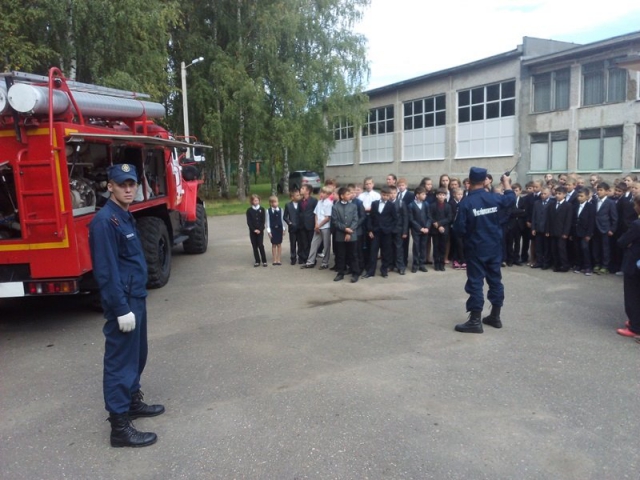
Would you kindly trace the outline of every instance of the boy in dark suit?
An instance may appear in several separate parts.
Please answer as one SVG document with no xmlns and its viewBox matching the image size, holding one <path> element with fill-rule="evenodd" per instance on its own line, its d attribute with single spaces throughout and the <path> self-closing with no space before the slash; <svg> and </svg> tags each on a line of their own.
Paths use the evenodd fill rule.
<svg viewBox="0 0 640 480">
<path fill-rule="evenodd" d="M 550 265 L 550 257 L 549 238 L 546 234 L 548 219 L 548 211 L 549 205 L 553 203 L 550 198 L 550 189 L 544 186 L 539 193 L 539 197 L 535 200 L 531 201 L 532 213 L 530 218 L 531 230 L 531 234 L 534 240 L 536 261 L 530 267 L 537 268 L 548 269 Z"/>
<path fill-rule="evenodd" d="M 576 266 L 573 273 L 583 273 L 587 276 L 592 276 L 592 269 L 590 247 L 589 243 L 593 235 L 595 223 L 595 206 L 590 201 L 591 194 L 588 188 L 583 188 L 577 195 L 578 204 L 576 210 L 573 229 Z"/>
<path fill-rule="evenodd" d="M 450 231 L 451 257 L 454 269 L 466 269 L 466 264 L 464 254 L 463 240 L 452 228 Z M 452 215 L 453 219 L 452 222 L 455 221 L 460 201 L 464 198 L 464 191 L 460 188 L 456 188 L 451 191 L 451 196 L 449 202 L 452 208 Z"/>
<path fill-rule="evenodd" d="M 430 231 L 433 241 L 433 247 L 434 269 L 437 271 L 445 271 L 445 257 L 446 245 L 448 241 L 450 225 L 453 221 L 452 208 L 450 204 L 446 201 L 447 191 L 443 188 L 438 188 L 436 192 L 436 202 L 429 206 L 429 212 L 432 222 Z"/>
<path fill-rule="evenodd" d="M 546 235 L 549 237 L 552 263 L 554 272 L 568 272 L 570 268 L 567 247 L 567 242 L 571 231 L 573 210 L 572 205 L 565 201 L 567 189 L 561 186 L 556 188 L 556 203 L 549 208 L 548 213 L 547 231 Z"/>
<path fill-rule="evenodd" d="M 408 210 L 406 205 L 398 196 L 398 190 L 396 186 L 390 186 L 390 200 L 394 205 L 396 207 L 398 218 L 397 224 L 392 236 L 392 256 L 393 258 L 391 268 L 396 268 L 400 275 L 405 275 L 406 263 L 404 262 L 403 245 L 404 240 L 408 238 Z"/>
<path fill-rule="evenodd" d="M 380 192 L 381 196 L 381 200 L 375 200 L 371 205 L 371 210 L 368 219 L 368 234 L 371 241 L 371 245 L 370 258 L 368 268 L 363 278 L 374 277 L 377 265 L 378 251 L 381 250 L 381 267 L 380 272 L 383 278 L 388 277 L 388 272 L 391 265 L 392 253 L 392 241 L 393 231 L 396 229 L 398 221 L 398 215 L 396 207 L 390 200 L 390 191 L 388 187 L 383 187 Z"/>
<path fill-rule="evenodd" d="M 427 193 L 424 187 L 420 186 L 415 189 L 414 201 L 409 206 L 409 221 L 413 244 L 413 248 L 412 273 L 416 273 L 420 268 L 420 271 L 427 272 L 426 261 L 428 235 L 431 224 L 431 220 L 429 214 L 429 207 L 426 201 Z"/>
<path fill-rule="evenodd" d="M 299 203 L 299 224 L 300 250 L 299 257 L 303 259 L 302 263 L 306 263 L 315 229 L 315 214 L 314 212 L 317 205 L 317 199 L 311 196 L 312 190 L 312 186 L 304 184 L 301 188 L 301 192 L 302 198 Z"/>
<path fill-rule="evenodd" d="M 525 209 L 526 197 L 521 196 L 522 189 L 520 184 L 514 183 L 512 188 L 516 196 L 516 205 L 509 210 L 509 218 L 507 223 L 506 236 L 506 261 L 508 266 L 516 265 L 518 266 L 522 265 L 520 252 L 525 220 L 526 220 L 527 213 Z"/>
<path fill-rule="evenodd" d="M 593 241 L 593 253 L 595 266 L 594 273 L 601 274 L 608 274 L 609 272 L 611 258 L 610 251 L 610 239 L 616 230 L 618 220 L 617 209 L 614 201 L 608 198 L 609 186 L 606 182 L 602 182 L 597 185 L 596 195 L 598 199 L 596 205 L 595 226 Z"/>
<path fill-rule="evenodd" d="M 356 231 L 356 251 L 357 267 L 356 271 L 360 272 L 364 271 L 365 266 L 364 253 L 364 238 L 366 234 L 366 227 L 367 215 L 362 201 L 358 197 L 358 187 L 354 184 L 348 184 L 347 187 L 351 193 L 351 202 L 356 205 L 358 213 L 358 221 Z"/>
<path fill-rule="evenodd" d="M 409 207 L 414 200 L 415 196 L 414 193 L 407 189 L 407 182 L 405 178 L 400 178 L 397 183 L 398 191 L 398 198 L 406 205 L 407 209 L 407 216 Z M 410 233 L 403 240 L 403 262 L 405 266 L 408 266 L 408 253 L 409 249 Z"/>
<path fill-rule="evenodd" d="M 297 189 L 290 192 L 290 202 L 287 203 L 285 207 L 283 219 L 288 226 L 290 245 L 290 257 L 291 265 L 295 265 L 297 260 L 301 265 L 307 260 L 302 258 L 302 251 L 300 239 L 299 212 L 299 207 L 300 193 Z"/>
</svg>

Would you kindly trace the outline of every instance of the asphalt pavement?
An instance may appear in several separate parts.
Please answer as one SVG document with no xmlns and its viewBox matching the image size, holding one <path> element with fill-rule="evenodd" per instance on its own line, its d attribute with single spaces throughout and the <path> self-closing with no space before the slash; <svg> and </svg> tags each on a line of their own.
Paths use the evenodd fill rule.
<svg viewBox="0 0 640 480">
<path fill-rule="evenodd" d="M 244 216 L 210 217 L 210 245 L 205 255 L 187 255 L 175 248 L 170 283 L 148 295 L 150 357 L 143 378 L 145 401 L 166 405 L 165 415 L 134 421 L 137 429 L 158 433 L 158 444 L 139 449 L 109 447 L 109 425 L 102 401 L 102 317 L 75 299 L 25 299 L 0 302 L 0 479 L 546 479 L 640 479 L 639 370 L 640 345 L 614 333 L 623 323 L 622 277 L 577 275 L 517 267 L 503 268 L 507 299 L 502 312 L 503 330 L 487 327 L 482 335 L 454 333 L 454 325 L 465 320 L 465 272 L 452 270 L 361 279 L 358 283 L 332 282 L 334 272 L 288 265 L 288 241 L 284 242 L 283 266 L 272 266 L 268 244 L 269 267 L 255 269 Z"/>
</svg>

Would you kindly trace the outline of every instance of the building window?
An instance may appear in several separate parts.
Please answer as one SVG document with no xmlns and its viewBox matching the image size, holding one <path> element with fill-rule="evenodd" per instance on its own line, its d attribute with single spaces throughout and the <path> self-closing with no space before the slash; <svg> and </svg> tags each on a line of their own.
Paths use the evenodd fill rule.
<svg viewBox="0 0 640 480">
<path fill-rule="evenodd" d="M 436 96 L 404 103 L 404 131 L 424 128 L 428 128 L 436 126 L 442 126 L 446 124 L 446 95 Z"/>
<path fill-rule="evenodd" d="M 458 94 L 458 122 L 462 123 L 494 118 L 506 117 L 515 115 L 515 80 L 511 80 L 504 82 L 457 92 Z"/>
<path fill-rule="evenodd" d="M 363 126 L 362 135 L 365 136 L 389 133 L 394 131 L 394 106 L 387 106 L 385 107 L 376 108 L 370 110 L 368 115 L 366 124 Z"/>
<path fill-rule="evenodd" d="M 618 103 L 626 100 L 626 93 L 627 71 L 619 68 L 615 66 L 615 61 L 611 60 L 594 62 L 583 65 L 582 69 L 583 75 L 583 106 L 611 103 Z"/>
<path fill-rule="evenodd" d="M 458 92 L 458 121 L 456 158 L 465 158 L 514 155 L 515 133 L 515 79 L 502 82 L 461 91 Z"/>
<path fill-rule="evenodd" d="M 354 129 L 353 122 L 344 118 L 339 118 L 334 121 L 333 128 L 333 135 L 336 142 L 329 156 L 328 162 L 328 166 L 353 165 L 354 161 L 355 150 Z"/>
<path fill-rule="evenodd" d="M 607 170 L 620 170 L 622 165 L 622 142 L 623 126 L 612 127 L 581 130 L 579 134 L 578 169 L 582 171 Z"/>
<path fill-rule="evenodd" d="M 363 127 L 362 131 L 361 152 L 361 164 L 391 162 L 394 160 L 393 155 L 394 109 L 393 105 L 371 109 L 369 112 L 366 123 Z"/>
<path fill-rule="evenodd" d="M 446 107 L 446 97 L 445 94 L 412 101 L 404 102 L 404 125 L 402 161 L 439 160 L 444 159 L 445 151 Z"/>
<path fill-rule="evenodd" d="M 565 110 L 569 108 L 570 78 L 570 68 L 560 70 L 546 73 L 533 76 L 533 91 L 534 95 L 533 108 L 533 112 L 543 112 L 550 111 Z"/>
<path fill-rule="evenodd" d="M 345 118 L 339 118 L 334 122 L 333 129 L 334 137 L 335 141 L 349 139 L 353 138 L 354 134 L 354 128 L 353 123 Z"/>
<path fill-rule="evenodd" d="M 550 171 L 567 171 L 568 145 L 568 131 L 560 131 L 558 132 L 553 132 L 533 134 L 530 138 L 531 144 L 531 171 L 547 172 Z"/>
</svg>

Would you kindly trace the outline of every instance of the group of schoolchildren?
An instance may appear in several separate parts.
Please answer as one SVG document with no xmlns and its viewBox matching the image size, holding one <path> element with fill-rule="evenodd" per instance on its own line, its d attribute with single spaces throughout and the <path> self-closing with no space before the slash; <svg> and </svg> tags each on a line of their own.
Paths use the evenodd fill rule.
<svg viewBox="0 0 640 480">
<path fill-rule="evenodd" d="M 260 206 L 260 197 L 251 195 L 251 206 L 246 213 L 254 256 L 254 267 L 268 266 L 263 240 L 265 230 L 272 244 L 273 266 L 281 265 L 281 247 L 285 231 L 289 235 L 291 265 L 299 264 L 303 269 L 314 268 L 321 258 L 320 269 L 329 269 L 332 249 L 335 256 L 335 264 L 331 269 L 337 272 L 334 281 L 340 281 L 348 274 L 354 284 L 360 278 L 374 277 L 380 260 L 380 276 L 385 277 L 394 270 L 403 276 L 408 268 L 410 237 L 413 241 L 411 272 L 426 272 L 428 263 L 437 271 L 445 271 L 445 264 L 452 262 L 455 269 L 466 269 L 461 239 L 455 237 L 450 228 L 464 194 L 457 179 L 450 180 L 445 174 L 441 179 L 439 188 L 433 190 L 433 182 L 426 177 L 413 192 L 408 190 L 406 180 L 389 174 L 386 185 L 376 192 L 372 178 L 366 178 L 362 186 L 351 184 L 339 188 L 334 181 L 328 180 L 320 191 L 317 200 L 309 186 L 303 185 L 301 189 L 290 192 L 290 201 L 281 210 L 276 196 L 270 196 L 268 210 Z"/>
<path fill-rule="evenodd" d="M 262 208 L 258 195 L 252 195 L 247 217 L 256 266 L 268 266 L 263 241 L 264 230 L 268 233 L 272 246 L 273 265 L 281 265 L 283 235 L 288 231 L 291 265 L 300 264 L 302 268 L 313 268 L 321 258 L 320 269 L 329 269 L 332 249 L 335 255 L 336 282 L 351 274 L 351 282 L 374 276 L 380 259 L 380 274 L 385 278 L 393 269 L 403 276 L 406 270 L 427 272 L 427 264 L 433 264 L 435 271 L 444 271 L 447 263 L 455 269 L 465 269 L 463 242 L 450 228 L 455 218 L 458 204 L 466 194 L 468 183 L 442 174 L 437 189 L 430 178 L 425 177 L 414 191 L 407 190 L 407 181 L 390 174 L 380 192 L 375 191 L 372 178 L 366 178 L 362 186 L 352 184 L 338 188 L 335 181 L 328 180 L 315 198 L 309 185 L 290 193 L 290 201 L 280 210 L 277 196 L 269 197 L 269 209 Z M 596 174 L 590 175 L 588 187 L 583 177 L 561 173 L 556 179 L 548 173 L 544 179 L 528 182 L 524 188 L 515 182 L 516 205 L 504 215 L 503 266 L 523 265 L 560 272 L 572 271 L 587 275 L 619 272 L 622 255 L 616 241 L 637 217 L 633 208 L 633 197 L 639 194 L 637 177 L 629 175 L 614 182 L 613 187 Z M 412 262 L 409 266 L 410 237 L 412 241 Z M 487 188 L 500 194 L 499 187 L 494 188 L 488 183 Z"/>
<path fill-rule="evenodd" d="M 512 185 L 517 197 L 517 204 L 509 213 L 509 217 L 505 221 L 505 240 L 503 257 L 507 266 L 527 264 L 533 268 L 552 269 L 556 272 L 566 272 L 571 271 L 585 275 L 614 273 L 622 275 L 621 266 L 623 249 L 616 242 L 638 216 L 634 209 L 634 198 L 640 194 L 637 177 L 630 175 L 616 181 L 611 185 L 595 174 L 589 177 L 590 186 L 586 186 L 582 176 L 562 174 L 556 180 L 547 176 L 544 180 L 528 182 L 525 194 L 519 184 Z"/>
</svg>

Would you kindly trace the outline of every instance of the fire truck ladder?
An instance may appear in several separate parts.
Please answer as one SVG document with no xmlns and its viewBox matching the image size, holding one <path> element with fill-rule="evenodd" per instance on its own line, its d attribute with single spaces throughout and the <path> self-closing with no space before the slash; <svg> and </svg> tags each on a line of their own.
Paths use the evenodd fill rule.
<svg viewBox="0 0 640 480">
<path fill-rule="evenodd" d="M 37 160 L 23 160 L 28 150 L 24 149 L 18 153 L 16 165 L 18 174 L 14 176 L 20 214 L 20 220 L 24 240 L 30 237 L 33 227 L 44 225 L 53 225 L 52 235 L 57 239 L 64 239 L 63 213 L 59 207 L 60 203 L 59 184 L 56 168 L 56 158 L 52 151 L 51 159 Z M 53 216 L 42 216 L 33 219 L 34 214 L 29 207 L 32 197 L 46 197 Z M 26 190 L 24 184 L 24 178 L 47 178 L 51 178 L 51 189 Z"/>
</svg>

